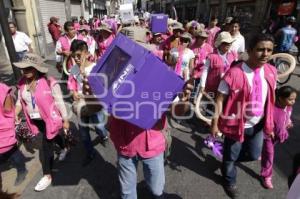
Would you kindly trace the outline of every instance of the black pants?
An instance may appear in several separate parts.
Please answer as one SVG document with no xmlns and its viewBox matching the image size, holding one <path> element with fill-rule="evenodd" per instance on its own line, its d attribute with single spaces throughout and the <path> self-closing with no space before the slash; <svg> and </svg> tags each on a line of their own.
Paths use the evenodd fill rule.
<svg viewBox="0 0 300 199">
<path fill-rule="evenodd" d="M 53 167 L 54 157 L 54 143 L 58 144 L 61 148 L 61 149 L 65 148 L 64 140 L 63 140 L 62 136 L 58 135 L 52 139 L 51 140 L 47 139 L 46 134 L 46 129 L 45 122 L 42 120 L 33 120 L 34 124 L 38 127 L 39 130 L 42 135 L 42 146 L 40 149 L 40 159 L 42 166 L 44 176 L 45 175 L 50 175 Z"/>
<path fill-rule="evenodd" d="M 10 160 L 16 168 L 18 172 L 21 172 L 26 170 L 25 163 L 25 158 L 21 151 L 18 149 L 17 144 L 12 148 L 12 149 L 2 154 L 0 154 L 0 164 L 3 163 L 8 162 L 6 161 Z"/>
</svg>

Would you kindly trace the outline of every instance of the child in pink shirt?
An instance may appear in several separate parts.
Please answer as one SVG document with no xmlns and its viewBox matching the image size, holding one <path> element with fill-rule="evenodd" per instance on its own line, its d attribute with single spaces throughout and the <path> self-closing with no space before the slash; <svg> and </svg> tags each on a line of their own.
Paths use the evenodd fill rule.
<svg viewBox="0 0 300 199">
<path fill-rule="evenodd" d="M 291 119 L 292 107 L 294 105 L 297 95 L 297 93 L 295 89 L 289 86 L 284 86 L 277 90 L 277 96 L 276 103 L 274 109 L 274 131 L 272 136 L 266 137 L 265 136 L 262 153 L 261 168 L 261 174 L 263 182 L 263 186 L 269 189 L 273 189 L 272 178 L 272 173 L 274 154 L 274 147 L 276 143 L 283 143 L 288 137 L 288 129 L 293 126 Z"/>
</svg>

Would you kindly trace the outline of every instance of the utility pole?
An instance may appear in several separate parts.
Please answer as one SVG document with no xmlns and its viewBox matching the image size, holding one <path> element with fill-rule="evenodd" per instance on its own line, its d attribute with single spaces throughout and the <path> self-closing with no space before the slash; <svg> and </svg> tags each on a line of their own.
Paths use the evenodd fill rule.
<svg viewBox="0 0 300 199">
<path fill-rule="evenodd" d="M 71 21 L 71 0 L 65 0 L 65 7 L 66 17 L 67 21 Z"/>
<path fill-rule="evenodd" d="M 20 79 L 21 75 L 20 70 L 13 65 L 13 63 L 18 61 L 17 58 L 16 52 L 12 37 L 9 27 L 7 17 L 5 14 L 4 9 L 5 11 L 4 2 L 1 0 L 0 1 L 0 23 L 2 28 L 3 34 L 8 52 L 14 75 L 16 81 L 18 81 Z"/>
</svg>

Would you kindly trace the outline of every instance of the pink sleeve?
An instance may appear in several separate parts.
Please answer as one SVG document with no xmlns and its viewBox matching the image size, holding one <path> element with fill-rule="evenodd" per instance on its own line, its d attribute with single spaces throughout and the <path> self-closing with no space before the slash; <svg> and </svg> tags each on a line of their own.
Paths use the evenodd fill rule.
<svg viewBox="0 0 300 199">
<path fill-rule="evenodd" d="M 6 98 L 11 90 L 11 88 L 4 84 L 0 83 L 0 102 L 1 106 L 3 106 Z"/>
<path fill-rule="evenodd" d="M 291 106 L 290 106 L 286 108 L 288 109 L 287 110 L 288 118 L 287 117 L 288 121 L 287 124 L 292 124 L 292 122 L 291 118 L 292 112 L 293 110 Z"/>
<path fill-rule="evenodd" d="M 8 97 L 12 89 L 6 85 L 1 83 L 0 84 L 0 103 L 3 108 L 3 113 L 4 117 L 11 118 L 15 117 L 14 116 L 14 106 L 11 110 L 7 111 L 4 110 L 4 105 L 7 95 Z"/>
<path fill-rule="evenodd" d="M 77 82 L 75 78 L 71 75 L 70 75 L 68 79 L 67 86 L 67 88 L 71 91 L 78 91 Z"/>
</svg>

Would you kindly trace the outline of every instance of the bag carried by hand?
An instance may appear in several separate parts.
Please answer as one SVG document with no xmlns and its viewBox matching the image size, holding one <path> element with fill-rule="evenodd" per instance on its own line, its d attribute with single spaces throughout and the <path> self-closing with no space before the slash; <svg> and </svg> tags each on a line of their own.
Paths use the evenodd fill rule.
<svg viewBox="0 0 300 199">
<path fill-rule="evenodd" d="M 24 143 L 29 142 L 34 136 L 28 127 L 26 121 L 21 121 L 20 123 L 16 124 L 15 131 L 16 131 L 16 135 L 18 140 Z"/>
</svg>

